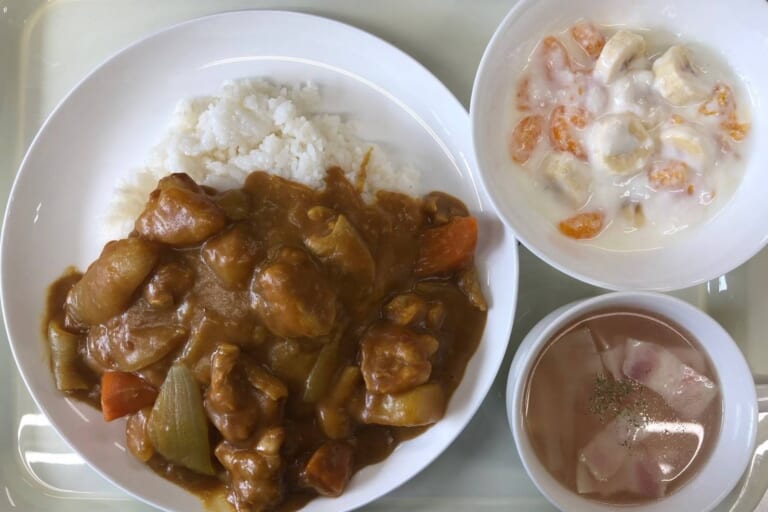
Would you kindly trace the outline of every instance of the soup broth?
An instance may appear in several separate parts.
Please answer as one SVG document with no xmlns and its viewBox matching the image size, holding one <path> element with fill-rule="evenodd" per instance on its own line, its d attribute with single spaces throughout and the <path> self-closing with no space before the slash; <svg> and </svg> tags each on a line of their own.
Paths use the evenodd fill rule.
<svg viewBox="0 0 768 512">
<path fill-rule="evenodd" d="M 606 310 L 578 319 L 555 335 L 539 354 L 527 381 L 523 409 L 525 427 L 536 455 L 549 472 L 565 487 L 588 498 L 611 504 L 639 504 L 668 496 L 689 481 L 708 459 L 719 433 L 722 406 L 715 374 L 709 361 L 690 334 L 667 319 L 639 310 Z"/>
</svg>

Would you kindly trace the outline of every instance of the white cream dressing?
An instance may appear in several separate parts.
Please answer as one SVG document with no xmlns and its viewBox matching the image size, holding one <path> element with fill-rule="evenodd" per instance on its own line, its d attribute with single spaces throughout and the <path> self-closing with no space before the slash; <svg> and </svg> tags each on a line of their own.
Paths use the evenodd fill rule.
<svg viewBox="0 0 768 512">
<path fill-rule="evenodd" d="M 606 227 L 596 238 L 580 241 L 610 250 L 645 250 L 667 244 L 670 236 L 702 223 L 726 203 L 737 188 L 744 171 L 745 142 L 731 140 L 721 126 L 722 118 L 700 114 L 698 101 L 685 106 L 677 106 L 666 100 L 654 85 L 653 62 L 673 44 L 685 44 L 666 35 L 642 30 L 632 30 L 644 36 L 647 46 L 646 55 L 631 60 L 610 83 L 605 84 L 591 73 L 595 63 L 575 44 L 567 30 L 557 35 L 571 57 L 571 68 L 561 58 L 554 59 L 549 70 L 543 63 L 540 46 L 530 55 L 528 63 L 519 76 L 527 79 L 531 110 L 520 113 L 516 107 L 506 134 L 526 115 L 539 114 L 545 118 L 544 134 L 519 176 L 518 185 L 530 191 L 534 204 L 554 225 L 580 212 L 600 211 L 605 215 Z M 587 161 L 571 159 L 569 168 L 576 169 L 570 179 L 559 183 L 550 170 L 553 153 L 557 154 L 550 140 L 549 117 L 556 104 L 582 109 L 589 117 L 586 127 L 581 129 L 571 126 L 571 132 L 586 151 Z M 727 84 L 734 90 L 740 123 L 749 123 L 747 97 L 735 76 L 712 55 L 698 47 L 691 51 L 703 85 L 711 91 L 717 82 Z M 682 161 L 689 167 L 685 188 L 655 190 L 649 178 L 649 170 L 667 161 Z M 626 170 L 618 172 L 610 170 L 601 158 L 606 155 L 628 153 L 642 147 L 651 148 L 647 157 L 629 161 Z M 626 116 L 637 116 L 650 139 L 643 142 L 627 129 Z M 618 29 L 600 27 L 607 40 Z"/>
</svg>

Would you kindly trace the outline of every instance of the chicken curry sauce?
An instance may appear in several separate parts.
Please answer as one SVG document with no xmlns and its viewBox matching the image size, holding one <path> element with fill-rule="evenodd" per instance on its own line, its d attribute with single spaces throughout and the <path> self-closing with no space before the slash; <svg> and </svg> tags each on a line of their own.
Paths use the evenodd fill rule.
<svg viewBox="0 0 768 512">
<path fill-rule="evenodd" d="M 249 175 L 242 189 L 219 191 L 199 186 L 184 173 L 161 178 L 129 238 L 110 242 L 83 274 L 71 269 L 50 287 L 45 325 L 57 388 L 100 407 L 106 421 L 126 416 L 127 445 L 131 453 L 161 474 L 204 498 L 223 493 L 238 512 L 297 509 L 317 495 L 339 496 L 356 470 L 386 458 L 400 441 L 412 437 L 443 417 L 447 404 L 481 338 L 487 309 L 473 263 L 478 225 L 461 201 L 437 191 L 420 198 L 382 191 L 369 205 L 338 168 L 327 171 L 325 189 L 315 190 L 260 171 Z"/>
</svg>

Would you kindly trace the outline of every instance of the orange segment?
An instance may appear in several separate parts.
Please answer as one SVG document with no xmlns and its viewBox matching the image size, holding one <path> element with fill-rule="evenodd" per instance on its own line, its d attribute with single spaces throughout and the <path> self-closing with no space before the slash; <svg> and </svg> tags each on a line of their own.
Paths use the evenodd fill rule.
<svg viewBox="0 0 768 512">
<path fill-rule="evenodd" d="M 541 55 L 545 63 L 547 77 L 551 80 L 555 80 L 558 72 L 566 70 L 570 71 L 572 69 L 570 57 L 566 49 L 560 40 L 552 36 L 548 36 L 542 40 L 541 47 Z"/>
<path fill-rule="evenodd" d="M 750 124 L 742 123 L 738 118 L 737 106 L 734 93 L 730 87 L 726 84 L 718 83 L 715 87 L 709 99 L 700 105 L 698 112 L 706 116 L 717 116 L 725 118 L 721 123 L 721 128 L 736 142 L 742 141 L 746 136 L 750 128 Z"/>
<path fill-rule="evenodd" d="M 573 107 L 567 108 L 561 104 L 553 110 L 550 116 L 550 140 L 552 145 L 556 150 L 571 153 L 580 159 L 586 160 L 587 156 L 583 147 L 573 132 L 574 128 L 581 129 L 585 128 L 589 121 L 589 113 L 584 109 L 580 107 Z"/>
<path fill-rule="evenodd" d="M 680 190 L 684 188 L 688 181 L 688 174 L 689 168 L 684 162 L 676 160 L 655 163 L 649 171 L 649 181 L 652 187 L 657 190 L 663 189 L 672 190 Z"/>
<path fill-rule="evenodd" d="M 532 115 L 524 118 L 517 124 L 512 133 L 509 142 L 509 153 L 512 160 L 519 164 L 523 164 L 529 160 L 532 154 L 542 137 L 544 122 L 543 116 L 539 115 Z"/>
<path fill-rule="evenodd" d="M 531 110 L 530 83 L 530 76 L 526 75 L 519 81 L 516 94 L 516 106 L 519 111 L 524 112 Z"/>
<path fill-rule="evenodd" d="M 705 116 L 729 116 L 736 108 L 736 104 L 732 89 L 727 85 L 719 82 L 715 87 L 709 99 L 700 105 L 698 111 Z"/>
<path fill-rule="evenodd" d="M 725 129 L 729 135 L 734 141 L 739 142 L 743 140 L 746 136 L 750 128 L 750 124 L 740 123 L 734 113 L 729 119 L 721 124 L 721 127 Z"/>
<path fill-rule="evenodd" d="M 560 222 L 558 227 L 561 233 L 571 238 L 578 239 L 588 239 L 596 237 L 604 228 L 605 217 L 603 213 L 598 210 L 593 212 L 585 212 L 577 214 Z"/>
<path fill-rule="evenodd" d="M 582 21 L 575 24 L 571 29 L 571 35 L 574 40 L 585 52 L 589 57 L 595 60 L 598 58 L 606 42 L 605 37 L 595 25 L 585 21 Z"/>
</svg>

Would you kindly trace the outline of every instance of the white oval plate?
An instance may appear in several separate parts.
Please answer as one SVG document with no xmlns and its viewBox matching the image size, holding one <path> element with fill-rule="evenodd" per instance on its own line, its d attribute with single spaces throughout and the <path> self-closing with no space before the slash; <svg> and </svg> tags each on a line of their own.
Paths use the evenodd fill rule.
<svg viewBox="0 0 768 512">
<path fill-rule="evenodd" d="M 297 84 L 311 81 L 320 87 L 323 111 L 338 112 L 357 121 L 363 138 L 380 142 L 397 162 L 413 164 L 423 172 L 420 193 L 439 188 L 460 197 L 480 219 L 480 239 L 476 258 L 491 306 L 483 339 L 449 405 L 446 417 L 424 434 L 399 446 L 388 459 L 357 473 L 340 499 L 317 498 L 306 511 L 338 511 L 356 508 L 396 488 L 424 468 L 448 446 L 469 421 L 487 393 L 504 357 L 516 305 L 518 268 L 516 240 L 499 220 L 477 177 L 467 113 L 447 89 L 421 65 L 391 45 L 353 27 L 310 15 L 273 11 L 242 11 L 209 16 L 171 27 L 123 50 L 86 77 L 50 115 L 28 150 L 14 184 L 4 222 L 0 268 L 3 313 L 13 353 L 24 380 L 37 403 L 66 441 L 105 477 L 145 502 L 170 510 L 201 511 L 204 507 L 195 496 L 156 475 L 124 449 L 124 420 L 105 424 L 98 410 L 65 397 L 55 389 L 41 330 L 47 286 L 70 264 L 83 268 L 97 257 L 105 241 L 101 221 L 107 211 L 116 183 L 144 162 L 150 148 L 160 140 L 178 99 L 213 93 L 224 80 L 260 75 L 279 83 Z"/>
</svg>

